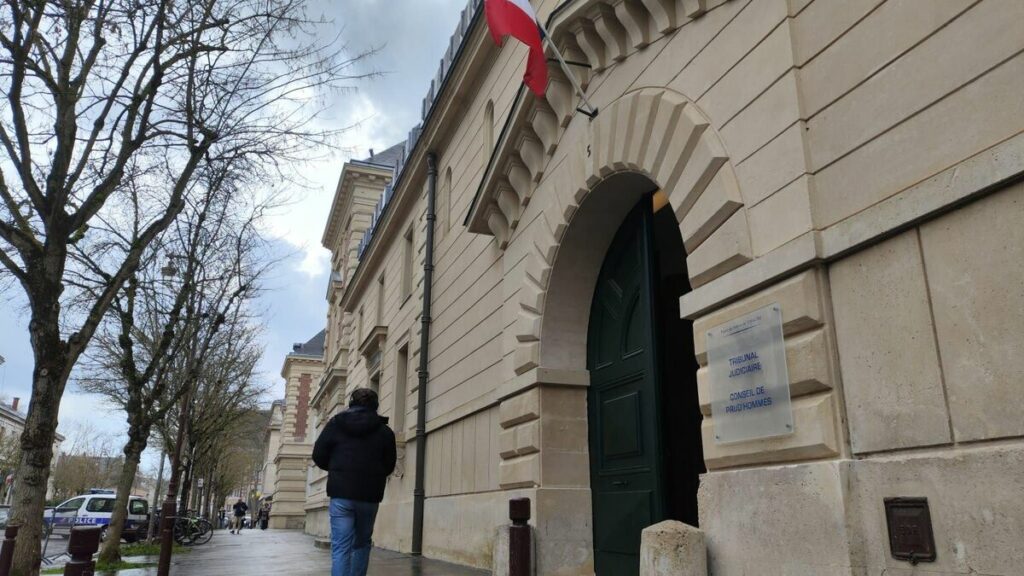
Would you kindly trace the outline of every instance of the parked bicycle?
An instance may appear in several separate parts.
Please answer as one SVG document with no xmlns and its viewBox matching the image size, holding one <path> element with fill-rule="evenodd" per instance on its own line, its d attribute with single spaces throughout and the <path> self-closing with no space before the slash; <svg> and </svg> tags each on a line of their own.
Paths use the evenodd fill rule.
<svg viewBox="0 0 1024 576">
<path fill-rule="evenodd" d="M 175 542 L 183 546 L 203 545 L 211 540 L 213 533 L 213 526 L 211 522 L 204 518 L 196 516 L 189 511 L 186 515 L 175 518 L 173 533 Z"/>
</svg>

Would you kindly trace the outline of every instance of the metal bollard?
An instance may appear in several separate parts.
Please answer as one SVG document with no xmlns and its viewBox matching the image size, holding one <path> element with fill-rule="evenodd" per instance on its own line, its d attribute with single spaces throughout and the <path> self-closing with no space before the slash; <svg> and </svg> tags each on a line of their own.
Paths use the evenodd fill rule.
<svg viewBox="0 0 1024 576">
<path fill-rule="evenodd" d="M 63 576 L 93 576 L 95 565 L 93 556 L 99 548 L 102 526 L 75 526 L 71 530 L 67 551 L 71 558 L 64 568 Z"/>
<path fill-rule="evenodd" d="M 20 525 L 8 525 L 5 530 L 3 543 L 0 547 L 0 576 L 9 576 L 12 565 L 15 545 Z"/>
<path fill-rule="evenodd" d="M 528 522 L 531 516 L 530 498 L 517 498 L 509 501 L 509 516 L 512 523 L 509 529 L 509 576 L 531 576 L 531 530 Z"/>
</svg>

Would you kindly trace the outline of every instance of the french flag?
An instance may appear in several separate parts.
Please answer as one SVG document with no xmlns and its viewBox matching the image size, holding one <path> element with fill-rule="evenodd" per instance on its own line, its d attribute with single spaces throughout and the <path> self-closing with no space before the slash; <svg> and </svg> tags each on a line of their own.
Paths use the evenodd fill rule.
<svg viewBox="0 0 1024 576">
<path fill-rule="evenodd" d="M 544 95 L 548 79 L 547 63 L 542 46 L 536 14 L 528 0 L 485 0 L 485 12 L 490 33 L 496 44 L 501 46 L 506 35 L 513 37 L 530 47 L 524 79 L 524 83 L 538 96 Z"/>
</svg>

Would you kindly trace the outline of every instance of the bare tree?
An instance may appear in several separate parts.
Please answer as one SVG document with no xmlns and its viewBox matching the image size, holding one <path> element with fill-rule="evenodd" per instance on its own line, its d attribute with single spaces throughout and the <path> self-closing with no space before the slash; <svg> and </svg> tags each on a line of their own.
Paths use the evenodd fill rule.
<svg viewBox="0 0 1024 576">
<path fill-rule="evenodd" d="M 267 389 L 257 382 L 257 366 L 263 350 L 258 341 L 258 328 L 240 314 L 235 318 L 230 319 L 218 346 L 212 349 L 192 399 L 193 404 L 187 416 L 183 449 L 186 458 L 179 493 L 180 509 L 184 510 L 190 500 L 192 484 L 196 473 L 204 462 L 217 459 L 220 454 L 217 450 L 226 446 L 224 439 L 234 434 L 254 433 L 254 429 L 248 426 L 250 420 L 246 417 L 258 408 L 258 402 Z M 169 450 L 173 448 L 177 434 L 177 418 L 165 418 L 159 432 Z"/>
<path fill-rule="evenodd" d="M 123 459 L 119 457 L 114 438 L 109 434 L 99 430 L 89 424 L 79 423 L 72 427 L 67 439 L 65 447 L 55 462 L 52 474 L 54 497 L 58 502 L 86 492 L 92 488 L 108 488 L 114 485 L 123 466 Z"/>
<path fill-rule="evenodd" d="M 188 373 L 205 363 L 222 319 L 246 307 L 257 292 L 259 276 L 271 263 L 261 259 L 261 243 L 255 226 L 264 206 L 260 204 L 247 214 L 244 195 L 240 196 L 229 172 L 219 172 L 212 177 L 199 179 L 210 186 L 198 204 L 189 207 L 180 215 L 169 234 L 151 247 L 148 256 L 115 298 L 109 318 L 101 327 L 88 355 L 87 376 L 80 381 L 82 389 L 103 395 L 126 413 L 129 435 L 123 449 L 125 462 L 117 488 L 117 499 L 99 559 L 114 563 L 119 557 L 120 544 L 131 488 L 154 424 L 163 419 L 184 394 L 193 380 Z M 181 358 L 187 358 L 193 367 L 182 365 Z M 175 272 L 172 279 L 165 276 L 169 270 Z"/>
<path fill-rule="evenodd" d="M 251 451 L 238 450 L 228 446 L 216 461 L 210 463 L 212 471 L 213 482 L 211 495 L 214 509 L 220 509 L 225 503 L 227 497 L 236 491 L 245 491 L 249 483 L 249 478 L 254 467 L 260 463 Z"/>
<path fill-rule="evenodd" d="M 12 518 L 23 525 L 15 553 L 13 575 L 38 574 L 41 521 L 60 401 L 71 373 L 124 284 L 134 275 L 148 246 L 162 235 L 185 207 L 191 184 L 204 162 L 228 161 L 243 164 L 250 174 L 269 177 L 330 136 L 310 122 L 319 109 L 307 101 L 309 90 L 362 76 L 352 71 L 362 55 L 346 59 L 335 44 L 317 44 L 311 37 L 303 0 L 6 0 L 0 6 L 0 151 L 0 264 L 26 294 L 34 359 L 32 396 L 21 441 L 22 455 Z M 139 223 L 130 243 L 108 241 L 111 230 L 128 220 Z M 131 196 L 133 186 L 144 193 Z M 72 257 L 88 253 L 89 259 Z"/>
<path fill-rule="evenodd" d="M 262 467 L 264 456 L 261 435 L 252 432 L 265 428 L 268 418 L 267 411 L 250 408 L 243 412 L 239 412 L 233 420 L 230 426 L 212 439 L 204 458 L 195 460 L 195 477 L 207 479 L 203 497 L 197 506 L 205 514 L 212 516 L 224 503 L 227 496 L 237 490 L 247 491 L 254 472 Z"/>
</svg>

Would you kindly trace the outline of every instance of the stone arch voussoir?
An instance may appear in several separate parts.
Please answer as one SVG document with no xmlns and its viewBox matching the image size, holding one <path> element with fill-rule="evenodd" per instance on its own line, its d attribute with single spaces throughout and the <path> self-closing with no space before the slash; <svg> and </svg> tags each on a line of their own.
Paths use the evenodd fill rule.
<svg viewBox="0 0 1024 576">
<path fill-rule="evenodd" d="M 552 293 L 563 290 L 562 298 L 581 298 L 578 286 L 553 286 L 556 259 L 575 257 L 560 250 L 566 235 L 570 234 L 575 215 L 596 186 L 611 175 L 621 172 L 642 173 L 666 194 L 677 219 L 686 250 L 691 284 L 699 287 L 752 259 L 749 227 L 735 172 L 721 139 L 697 105 L 680 94 L 663 88 L 647 88 L 627 93 L 605 108 L 575 142 L 562 142 L 558 145 L 578 148 L 569 153 L 559 181 L 541 217 L 544 225 L 532 227 L 527 267 L 519 300 L 519 316 L 514 330 L 517 342 L 514 363 L 518 375 L 537 367 L 585 370 L 585 349 L 545 354 L 541 338 L 563 331 L 572 331 L 585 342 L 587 315 L 577 312 L 567 325 L 553 326 L 545 320 L 545 307 Z M 564 345 L 566 338 L 555 338 Z"/>
</svg>

